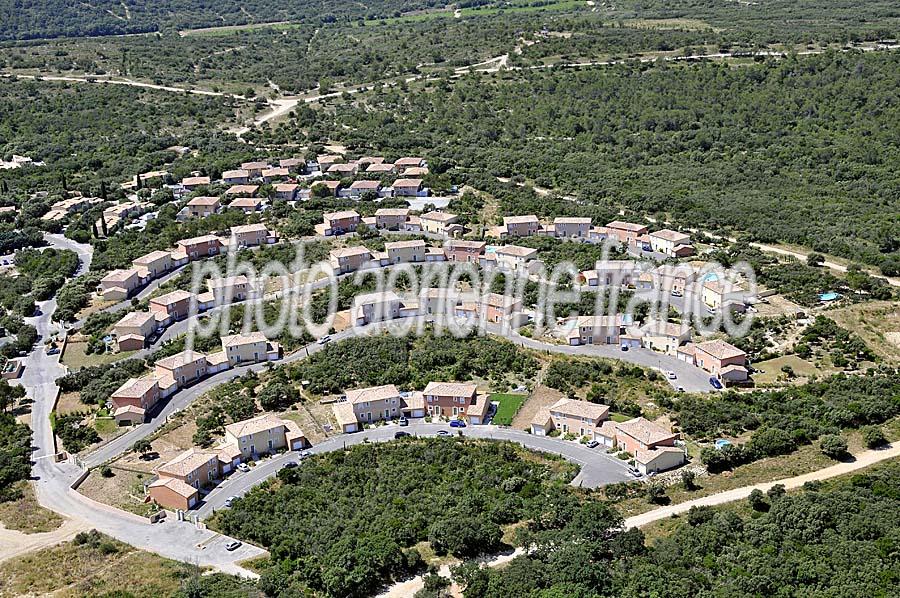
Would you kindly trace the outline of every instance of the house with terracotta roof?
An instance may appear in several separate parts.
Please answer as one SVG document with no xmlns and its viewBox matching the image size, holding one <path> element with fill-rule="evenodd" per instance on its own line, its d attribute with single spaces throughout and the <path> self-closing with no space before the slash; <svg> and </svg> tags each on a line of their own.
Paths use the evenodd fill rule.
<svg viewBox="0 0 900 598">
<path fill-rule="evenodd" d="M 278 360 L 280 356 L 280 347 L 278 343 L 268 340 L 262 332 L 255 331 L 250 333 L 230 335 L 221 338 L 222 346 L 228 361 L 231 367 L 237 367 L 244 364 Z"/>
<path fill-rule="evenodd" d="M 381 187 L 380 182 L 375 180 L 357 180 L 352 183 L 349 188 L 349 195 L 354 198 L 359 198 L 368 192 L 371 193 L 379 194 Z"/>
<path fill-rule="evenodd" d="M 271 454 L 283 450 L 299 450 L 309 445 L 305 437 L 295 423 L 287 420 L 283 420 L 271 414 L 265 414 L 250 419 L 233 423 L 225 426 L 225 445 L 232 445 L 238 447 L 243 460 L 255 460 L 262 455 Z"/>
<path fill-rule="evenodd" d="M 300 185 L 293 183 L 280 183 L 273 186 L 276 199 L 292 202 L 297 200 L 300 189 Z"/>
<path fill-rule="evenodd" d="M 459 219 L 458 215 L 447 212 L 439 211 L 431 211 L 420 216 L 421 229 L 425 232 L 439 234 L 448 234 L 448 228 L 457 223 Z"/>
<path fill-rule="evenodd" d="M 469 407 L 476 402 L 477 388 L 476 384 L 466 383 L 430 382 L 422 392 L 427 413 L 433 417 L 464 418 L 467 414 Z M 473 423 L 483 423 L 483 421 L 472 422 Z"/>
<path fill-rule="evenodd" d="M 694 254 L 694 249 L 691 243 L 690 235 L 669 229 L 663 229 L 648 234 L 651 249 L 656 252 L 662 253 L 670 257 L 684 257 Z"/>
<path fill-rule="evenodd" d="M 323 236 L 331 236 L 344 234 L 350 232 L 355 232 L 361 221 L 360 216 L 354 209 L 323 214 L 323 222 L 315 227 L 317 233 Z"/>
<path fill-rule="evenodd" d="M 427 195 L 427 190 L 423 188 L 423 180 L 419 178 L 400 178 L 395 180 L 392 186 L 394 195 L 398 197 L 413 197 Z"/>
<path fill-rule="evenodd" d="M 484 267 L 489 267 L 495 266 L 505 270 L 514 271 L 529 271 L 533 262 L 537 259 L 538 249 L 515 245 L 503 245 L 490 248 L 486 248 L 485 254 L 481 256 L 480 261 Z"/>
<path fill-rule="evenodd" d="M 484 254 L 486 243 L 482 241 L 448 240 L 444 246 L 444 250 L 447 260 L 458 262 L 473 263 L 478 264 L 480 256 Z"/>
<path fill-rule="evenodd" d="M 641 341 L 643 347 L 671 355 L 676 355 L 677 349 L 691 338 L 691 327 L 686 324 L 677 324 L 661 320 L 650 320 L 641 327 Z"/>
<path fill-rule="evenodd" d="M 330 166 L 326 169 L 327 174 L 342 177 L 350 177 L 355 176 L 358 172 L 359 168 L 358 164 L 352 162 L 350 163 L 337 163 Z"/>
<path fill-rule="evenodd" d="M 180 240 L 175 243 L 181 253 L 185 254 L 189 260 L 193 260 L 206 257 L 217 255 L 223 247 L 220 239 L 213 235 L 204 235 L 202 236 Z"/>
<path fill-rule="evenodd" d="M 501 236 L 518 237 L 526 237 L 538 234 L 540 227 L 540 223 L 536 215 L 532 215 L 507 216 L 503 218 L 503 224 L 501 230 Z"/>
<path fill-rule="evenodd" d="M 422 263 L 426 261 L 426 244 L 424 240 L 420 239 L 413 240 L 392 242 L 388 242 L 384 245 L 388 258 L 388 264 L 413 263 Z"/>
<path fill-rule="evenodd" d="M 694 344 L 694 364 L 726 383 L 731 382 L 743 382 L 749 379 L 749 371 L 747 367 L 748 362 L 746 353 L 734 346 L 722 340 L 712 340 Z"/>
<path fill-rule="evenodd" d="M 375 211 L 375 228 L 381 230 L 400 230 L 402 226 L 406 221 L 409 215 L 410 210 L 403 208 L 382 208 Z"/>
<path fill-rule="evenodd" d="M 180 510 L 185 511 L 195 506 L 199 501 L 199 490 L 177 478 L 167 477 L 160 477 L 148 485 L 149 498 L 161 507 L 174 511 Z"/>
<path fill-rule="evenodd" d="M 253 247 L 261 245 L 274 243 L 276 240 L 275 234 L 269 231 L 266 225 L 260 223 L 255 224 L 239 225 L 230 228 L 231 235 L 235 240 L 238 247 Z"/>
<path fill-rule="evenodd" d="M 352 319 L 355 325 L 362 326 L 372 323 L 395 319 L 400 317 L 402 304 L 398 295 L 392 291 L 387 291 L 358 295 L 354 299 L 352 310 Z"/>
<path fill-rule="evenodd" d="M 194 488 L 199 489 L 210 485 L 220 477 L 218 454 L 213 451 L 194 448 L 190 448 L 157 469 L 157 475 L 161 478 L 177 479 Z"/>
<path fill-rule="evenodd" d="M 588 239 L 591 228 L 591 218 L 587 217 L 558 217 L 554 219 L 552 230 L 554 236 L 558 238 L 573 238 Z"/>
<path fill-rule="evenodd" d="M 711 313 L 727 309 L 736 312 L 742 312 L 746 310 L 746 306 L 744 302 L 744 294 L 735 282 L 717 280 L 707 280 L 703 282 L 701 293 L 703 302 Z"/>
<path fill-rule="evenodd" d="M 408 167 L 401 170 L 401 176 L 405 178 L 420 178 L 425 176 L 429 174 L 429 170 L 427 167 L 416 166 L 412 167 Z"/>
<path fill-rule="evenodd" d="M 394 174 L 397 172 L 397 168 L 395 165 L 388 163 L 372 163 L 364 170 L 368 174 Z"/>
<path fill-rule="evenodd" d="M 128 298 L 133 292 L 139 288 L 142 283 L 141 275 L 137 268 L 133 268 L 114 270 L 105 275 L 99 282 L 97 289 L 97 293 L 104 301 L 120 301 Z"/>
<path fill-rule="evenodd" d="M 252 289 L 248 278 L 244 275 L 238 275 L 226 277 L 207 279 L 207 288 L 213 295 L 216 303 L 220 305 L 232 302 L 244 301 L 248 298 Z"/>
<path fill-rule="evenodd" d="M 194 176 L 190 177 L 186 177 L 183 179 L 181 184 L 184 189 L 188 191 L 193 191 L 199 187 L 210 185 L 211 181 L 210 177 L 206 176 Z"/>
<path fill-rule="evenodd" d="M 402 157 L 396 161 L 395 164 L 398 168 L 418 167 L 422 167 L 426 166 L 425 158 L 417 157 Z"/>
<path fill-rule="evenodd" d="M 400 393 L 394 384 L 346 391 L 344 399 L 333 405 L 335 416 L 343 432 L 351 432 L 356 431 L 366 424 L 382 420 L 398 419 L 402 414 L 403 400 Z"/>
<path fill-rule="evenodd" d="M 160 399 L 160 388 L 157 380 L 151 376 L 142 378 L 132 378 L 127 381 L 111 394 L 110 398 L 113 408 L 115 420 L 119 423 L 129 422 L 134 423 L 143 423 L 146 412 L 152 410 Z M 116 417 L 116 412 L 129 405 L 133 410 L 124 410 Z"/>
<path fill-rule="evenodd" d="M 245 162 L 241 164 L 241 169 L 248 173 L 249 177 L 253 178 L 262 176 L 263 171 L 270 168 L 270 164 L 266 161 L 253 161 L 249 162 Z"/>
<path fill-rule="evenodd" d="M 299 173 L 304 173 L 306 166 L 306 161 L 302 158 L 289 158 L 285 159 L 281 159 L 279 162 L 279 166 L 282 168 L 288 169 L 289 171 Z"/>
<path fill-rule="evenodd" d="M 224 171 L 222 174 L 222 179 L 223 183 L 231 185 L 245 185 L 249 182 L 250 174 L 247 170 L 241 169 Z"/>
<path fill-rule="evenodd" d="M 287 178 L 290 174 L 289 169 L 284 167 L 265 168 L 261 173 L 261 176 L 264 182 L 270 183 L 276 180 Z"/>
<path fill-rule="evenodd" d="M 563 434 L 572 433 L 579 437 L 588 436 L 592 438 L 594 434 L 609 417 L 609 406 L 582 400 L 568 399 L 561 399 L 548 408 L 540 410 L 535 416 L 531 424 L 531 430 L 532 434 L 541 436 L 548 435 L 551 431 L 556 430 Z"/>
<path fill-rule="evenodd" d="M 605 225 L 606 230 L 609 237 L 614 238 L 621 243 L 627 245 L 634 245 L 642 235 L 646 235 L 648 231 L 648 227 L 641 224 L 619 221 L 613 221 Z"/>
<path fill-rule="evenodd" d="M 568 320 L 562 325 L 567 343 L 572 346 L 585 345 L 619 345 L 622 338 L 627 334 L 626 327 L 631 324 L 631 317 L 623 314 L 616 314 L 611 316 L 607 315 L 600 316 L 590 315 L 581 316 Z"/>
<path fill-rule="evenodd" d="M 632 260 L 600 260 L 595 265 L 595 269 L 580 272 L 579 283 L 592 287 L 604 286 L 609 287 L 619 287 L 634 286 L 643 273 L 640 263 Z"/>
<path fill-rule="evenodd" d="M 200 196 L 193 198 L 186 203 L 188 216 L 195 218 L 204 218 L 209 216 L 218 212 L 221 204 L 218 197 Z"/>
<path fill-rule="evenodd" d="M 605 425 L 595 436 L 605 447 L 614 447 L 620 451 L 625 451 L 633 455 L 635 466 L 640 473 L 645 474 L 668 470 L 681 465 L 685 462 L 685 454 L 683 449 L 676 446 L 677 435 L 670 430 L 642 417 L 638 417 L 624 422 Z"/>
<path fill-rule="evenodd" d="M 113 330 L 117 340 L 118 347 L 120 351 L 133 351 L 143 349 L 146 345 L 146 340 L 156 332 L 158 324 L 154 313 L 150 312 L 130 312 L 123 317 L 114 325 Z"/>
<path fill-rule="evenodd" d="M 356 271 L 372 260 L 372 252 L 363 246 L 350 247 L 334 249 L 330 251 L 329 258 L 330 264 L 336 274 L 343 274 Z"/>
<path fill-rule="evenodd" d="M 177 290 L 149 299 L 149 309 L 151 313 L 155 315 L 157 322 L 167 324 L 184 318 L 188 316 L 191 300 L 193 297 L 192 293 L 182 290 Z"/>
<path fill-rule="evenodd" d="M 247 214 L 253 214 L 261 211 L 265 204 L 265 199 L 254 197 L 239 197 L 228 204 L 227 208 L 230 209 L 239 210 Z"/>
<path fill-rule="evenodd" d="M 170 378 L 175 381 L 177 388 L 182 388 L 199 380 L 207 375 L 207 362 L 205 354 L 195 351 L 186 350 L 171 356 L 156 361 L 154 366 L 155 376 L 159 378 Z"/>
<path fill-rule="evenodd" d="M 521 299 L 497 293 L 488 293 L 481 297 L 479 313 L 481 318 L 490 323 L 498 323 L 512 321 L 515 314 L 521 312 L 522 306 Z"/>
<path fill-rule="evenodd" d="M 157 278 L 168 272 L 172 269 L 172 257 L 170 251 L 165 251 L 157 250 L 136 258 L 132 263 L 133 267 L 137 269 L 143 281 L 146 282 Z"/>
<path fill-rule="evenodd" d="M 341 186 L 341 182 L 338 180 L 319 180 L 311 184 L 311 192 L 319 192 L 323 188 L 325 189 L 325 193 L 333 197 L 336 197 Z"/>
<path fill-rule="evenodd" d="M 317 164 L 322 172 L 326 172 L 331 165 L 344 162 L 343 156 L 334 154 L 329 155 L 319 155 L 316 160 Z"/>
</svg>

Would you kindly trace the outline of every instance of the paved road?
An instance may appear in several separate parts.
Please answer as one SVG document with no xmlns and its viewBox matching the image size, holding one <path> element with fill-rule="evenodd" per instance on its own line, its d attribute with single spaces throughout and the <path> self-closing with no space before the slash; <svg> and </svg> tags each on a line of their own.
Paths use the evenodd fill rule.
<svg viewBox="0 0 900 598">
<path fill-rule="evenodd" d="M 534 450 L 556 454 L 580 465 L 582 470 L 571 483 L 576 486 L 593 488 L 610 483 L 633 480 L 624 461 L 607 454 L 603 449 L 590 449 L 578 443 L 545 436 L 537 436 L 518 430 L 491 425 L 471 426 L 461 429 L 464 436 L 472 438 L 485 438 L 511 441 Z M 254 486 L 276 474 L 286 462 L 297 460 L 297 452 L 288 452 L 260 462 L 248 472 L 237 472 L 215 488 L 206 497 L 198 513 L 203 519 L 216 510 L 223 508 L 225 500 L 232 496 L 242 496 Z M 411 421 L 409 426 L 402 428 L 395 423 L 350 434 L 340 434 L 312 447 L 309 452 L 316 454 L 330 452 L 366 442 L 393 442 L 395 431 L 404 430 L 416 436 L 435 436 L 439 430 L 447 430 L 456 435 L 457 431 L 447 424 L 427 423 L 423 421 Z"/>
<path fill-rule="evenodd" d="M 89 271 L 92 262 L 93 248 L 91 245 L 79 243 L 67 238 L 61 234 L 53 234 L 45 233 L 44 238 L 53 248 L 69 250 L 75 252 L 79 258 L 81 262 L 75 276 L 79 276 Z"/>
<path fill-rule="evenodd" d="M 31 424 L 33 431 L 33 461 L 32 476 L 35 493 L 40 504 L 81 524 L 88 525 L 136 547 L 158 553 L 165 557 L 212 567 L 234 574 L 254 575 L 234 564 L 238 561 L 262 554 L 263 550 L 253 546 L 246 545 L 233 552 L 225 551 L 224 544 L 230 540 L 207 530 L 198 529 L 190 523 L 175 521 L 152 525 L 142 518 L 92 501 L 70 488 L 83 471 L 69 462 L 56 463 L 54 458 L 55 446 L 49 418 L 58 390 L 55 379 L 65 373 L 56 356 L 47 355 L 42 343 L 24 359 L 25 369 L 21 378 L 13 382 L 24 386 L 31 401 Z M 55 299 L 38 303 L 41 315 L 26 319 L 44 337 L 62 330 L 51 320 L 56 307 Z M 81 255 L 88 255 L 87 249 L 74 247 L 69 240 L 48 239 L 53 246 L 75 250 Z M 89 256 L 84 261 L 89 264 Z"/>
</svg>

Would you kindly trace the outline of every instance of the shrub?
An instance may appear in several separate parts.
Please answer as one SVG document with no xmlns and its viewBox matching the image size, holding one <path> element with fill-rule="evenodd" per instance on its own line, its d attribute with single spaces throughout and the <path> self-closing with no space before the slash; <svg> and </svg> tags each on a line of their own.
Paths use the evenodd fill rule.
<svg viewBox="0 0 900 598">
<path fill-rule="evenodd" d="M 872 425 L 870 426 L 864 426 L 861 430 L 863 439 L 867 447 L 871 449 L 877 448 L 887 444 L 887 440 L 882 429 L 878 426 Z"/>
<path fill-rule="evenodd" d="M 846 457 L 848 446 L 846 440 L 842 437 L 838 435 L 826 435 L 821 439 L 820 448 L 823 454 L 833 459 L 838 460 Z"/>
</svg>

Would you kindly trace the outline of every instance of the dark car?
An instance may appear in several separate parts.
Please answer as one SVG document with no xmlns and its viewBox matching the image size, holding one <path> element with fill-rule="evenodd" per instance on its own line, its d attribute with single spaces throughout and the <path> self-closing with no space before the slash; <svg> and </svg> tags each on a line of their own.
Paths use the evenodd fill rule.
<svg viewBox="0 0 900 598">
<path fill-rule="evenodd" d="M 449 431 L 445 430 L 440 430 L 437 432 L 437 436 L 449 436 L 451 435 Z"/>
<path fill-rule="evenodd" d="M 718 390 L 718 389 L 722 389 L 722 385 L 720 381 L 715 377 L 711 377 L 710 376 L 709 381 L 712 387 Z"/>
<path fill-rule="evenodd" d="M 290 469 L 298 467 L 298 463 L 293 461 L 287 461 L 282 467 L 282 469 Z"/>
<path fill-rule="evenodd" d="M 456 419 L 458 420 L 454 420 L 450 421 L 450 427 L 457 428 L 463 428 L 467 425 L 465 421 Z"/>
<path fill-rule="evenodd" d="M 398 431 L 394 434 L 394 438 L 397 439 L 411 436 L 410 433 L 403 431 Z"/>
</svg>

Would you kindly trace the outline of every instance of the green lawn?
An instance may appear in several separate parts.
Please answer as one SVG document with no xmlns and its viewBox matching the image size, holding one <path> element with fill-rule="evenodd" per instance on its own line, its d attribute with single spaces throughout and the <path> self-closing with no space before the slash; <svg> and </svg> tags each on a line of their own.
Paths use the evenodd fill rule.
<svg viewBox="0 0 900 598">
<path fill-rule="evenodd" d="M 491 402 L 500 402 L 496 413 L 493 418 L 493 423 L 500 425 L 511 425 L 513 418 L 527 398 L 527 395 L 511 394 L 493 394 L 488 398 Z"/>
</svg>

